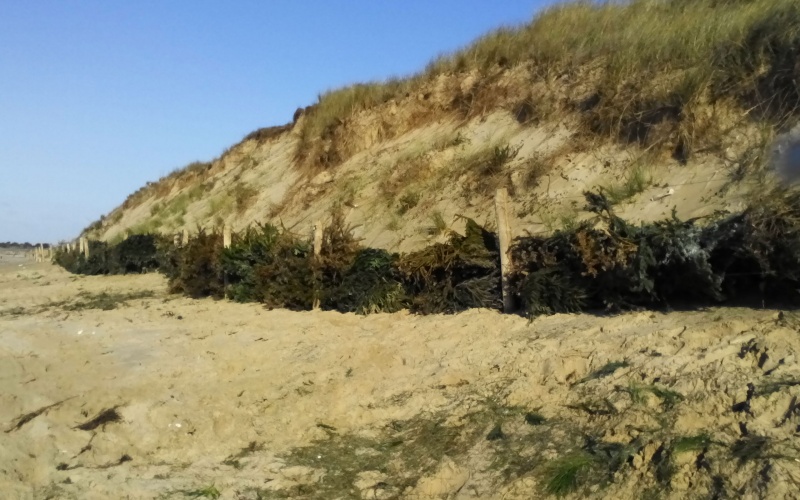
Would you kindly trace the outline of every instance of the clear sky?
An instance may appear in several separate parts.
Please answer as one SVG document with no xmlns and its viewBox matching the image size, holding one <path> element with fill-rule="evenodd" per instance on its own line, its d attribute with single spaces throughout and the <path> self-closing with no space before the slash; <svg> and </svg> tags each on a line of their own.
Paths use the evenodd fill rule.
<svg viewBox="0 0 800 500">
<path fill-rule="evenodd" d="M 54 242 L 76 236 L 83 227 L 120 204 L 130 192 L 192 161 L 209 160 L 256 128 L 290 122 L 295 108 L 312 104 L 320 92 L 348 84 L 416 72 L 439 53 L 453 51 L 494 28 L 526 22 L 549 0 L 512 0 L 494 3 L 487 0 L 261 0 L 246 1 L 166 0 L 0 0 L 0 241 Z"/>
</svg>

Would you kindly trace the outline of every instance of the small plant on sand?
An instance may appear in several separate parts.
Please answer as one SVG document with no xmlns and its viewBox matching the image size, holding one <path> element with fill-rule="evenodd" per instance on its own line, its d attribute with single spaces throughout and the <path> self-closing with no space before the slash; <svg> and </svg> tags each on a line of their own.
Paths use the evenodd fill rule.
<svg viewBox="0 0 800 500">
<path fill-rule="evenodd" d="M 634 404 L 644 404 L 647 398 L 646 395 L 648 393 L 652 394 L 661 400 L 663 406 L 667 409 L 673 408 L 676 404 L 684 399 L 683 395 L 675 391 L 654 385 L 644 385 L 640 384 L 635 381 L 631 381 L 626 389 Z"/>
<path fill-rule="evenodd" d="M 702 433 L 697 435 L 681 437 L 673 441 L 671 449 L 674 454 L 678 454 L 688 452 L 696 452 L 701 451 L 708 447 L 712 442 L 710 435 L 706 433 Z"/>
<path fill-rule="evenodd" d="M 627 391 L 631 399 L 634 404 L 642 404 L 646 403 L 647 399 L 646 392 L 644 388 L 639 384 L 632 380 L 627 387 Z"/>
<path fill-rule="evenodd" d="M 652 184 L 652 178 L 642 165 L 637 165 L 628 171 L 624 179 L 620 184 L 616 184 L 605 187 L 603 191 L 609 201 L 613 204 L 617 204 L 627 200 L 644 191 Z"/>
<path fill-rule="evenodd" d="M 600 368 L 594 371 L 576 383 L 579 384 L 613 375 L 618 369 L 625 368 L 630 366 L 628 362 L 623 360 L 624 361 L 615 361 L 607 363 Z"/>
<path fill-rule="evenodd" d="M 492 178 L 502 173 L 504 166 L 517 157 L 520 147 L 514 147 L 507 143 L 492 145 L 487 145 L 470 153 L 458 160 L 460 172 L 472 173 L 481 178 Z"/>
<path fill-rule="evenodd" d="M 524 160 L 523 164 L 524 186 L 529 189 L 537 187 L 543 179 L 553 167 L 554 161 L 554 155 L 545 155 L 536 151 L 531 157 Z"/>
<path fill-rule="evenodd" d="M 221 497 L 221 493 L 214 485 L 210 485 L 205 487 L 194 490 L 181 491 L 186 497 L 193 498 L 207 498 L 215 500 Z"/>
<path fill-rule="evenodd" d="M 420 193 L 415 191 L 405 193 L 398 201 L 397 215 L 403 215 L 418 205 L 421 199 Z"/>
<path fill-rule="evenodd" d="M 393 232 L 397 231 L 402 227 L 402 223 L 400 217 L 396 216 L 391 216 L 386 226 L 386 229 Z"/>
<path fill-rule="evenodd" d="M 233 190 L 233 195 L 237 212 L 241 213 L 247 210 L 254 202 L 258 194 L 258 190 L 242 182 L 236 184 Z"/>
<path fill-rule="evenodd" d="M 560 458 L 546 465 L 543 472 L 543 476 L 546 493 L 561 497 L 576 491 L 584 484 L 591 470 L 596 464 L 596 459 L 591 455 L 583 451 L 578 451 Z"/>
<path fill-rule="evenodd" d="M 657 386 L 653 385 L 648 387 L 648 390 L 662 401 L 663 406 L 669 409 L 673 408 L 678 403 L 684 399 L 683 395 L 675 391 Z"/>
<path fill-rule="evenodd" d="M 431 217 L 431 223 L 426 229 L 427 234 L 431 236 L 438 236 L 444 234 L 448 229 L 448 225 L 440 211 L 435 211 Z"/>
</svg>

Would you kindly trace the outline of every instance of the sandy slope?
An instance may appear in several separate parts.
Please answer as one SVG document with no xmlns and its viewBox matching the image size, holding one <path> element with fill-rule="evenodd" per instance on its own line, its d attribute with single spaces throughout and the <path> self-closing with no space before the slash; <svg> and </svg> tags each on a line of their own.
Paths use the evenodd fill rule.
<svg viewBox="0 0 800 500">
<path fill-rule="evenodd" d="M 745 129 L 733 131 L 724 138 L 728 158 L 699 152 L 686 166 L 665 155 L 650 158 L 639 148 L 606 145 L 582 150 L 575 131 L 563 123 L 520 126 L 507 110 L 500 109 L 464 123 L 448 119 L 412 129 L 389 140 L 370 140 L 364 149 L 335 168 L 327 169 L 311 178 L 304 177 L 292 158 L 298 142 L 296 131 L 264 142 L 244 141 L 215 163 L 205 183 L 213 187 L 189 203 L 183 216 L 170 212 L 171 206 L 201 184 L 200 180 L 182 188 L 174 187 L 163 197 L 151 196 L 131 208 L 118 207 L 107 218 L 102 231 L 91 236 L 111 241 L 129 231 L 141 231 L 140 225 L 163 216 L 156 230 L 169 235 L 184 229 L 194 233 L 199 225 L 208 229 L 223 221 L 237 231 L 259 221 L 282 225 L 304 235 L 315 220 L 329 221 L 332 207 L 345 203 L 347 220 L 366 245 L 398 251 L 415 250 L 430 244 L 435 239 L 426 232 L 437 212 L 456 231 L 464 226 L 458 215 L 474 218 L 483 224 L 494 224 L 493 183 L 510 187 L 514 235 L 551 232 L 573 218 L 586 218 L 590 215 L 583 211 L 583 191 L 623 185 L 633 165 L 641 160 L 649 181 L 643 191 L 617 206 L 620 215 L 634 221 L 662 220 L 669 217 L 674 206 L 681 218 L 706 216 L 717 210 L 742 210 L 746 195 L 757 183 L 731 181 L 731 174 L 738 164 L 737 158 L 759 137 L 755 131 Z M 475 154 L 505 144 L 519 149 L 516 157 L 504 165 L 496 178 L 482 178 L 464 167 Z M 231 200 L 237 186 L 247 186 L 257 191 L 251 205 L 243 211 L 234 210 Z M 364 139 L 383 116 L 376 112 L 363 112 L 359 131 L 351 138 Z M 525 180 L 537 160 L 547 166 L 534 186 Z M 415 194 L 419 201 L 407 211 L 399 211 L 400 197 Z M 401 185 L 393 199 L 381 190 L 385 183 Z M 501 178 L 511 179 L 503 185 Z"/>
<path fill-rule="evenodd" d="M 796 498 L 800 476 L 797 431 L 800 418 L 792 403 L 799 393 L 798 332 L 794 315 L 760 310 L 724 309 L 666 314 L 643 312 L 611 317 L 560 315 L 533 320 L 478 310 L 452 316 L 417 317 L 403 313 L 362 317 L 327 312 L 301 313 L 166 295 L 161 276 L 76 277 L 46 263 L 0 266 L 0 427 L 0 490 L 5 498 L 180 498 L 192 492 L 236 498 L 543 498 L 550 464 L 586 444 L 585 437 L 626 446 L 625 461 L 612 475 L 592 476 L 581 493 L 598 498 L 686 497 Z M 705 431 L 714 441 L 704 450 L 674 451 L 666 483 L 659 459 L 680 438 Z M 122 294 L 115 310 L 71 309 L 103 293 Z M 110 407 L 122 418 L 87 431 L 76 428 Z M 625 360 L 628 364 L 597 380 L 581 380 L 609 362 Z M 647 387 L 657 387 L 681 394 L 672 407 Z M 525 413 L 536 411 L 547 420 L 537 427 L 525 423 Z M 755 389 L 748 410 L 737 403 L 746 402 L 749 382 Z M 54 405 L 23 424 L 20 416 Z M 485 439 L 499 423 L 503 439 Z M 155 297 L 125 299 L 152 289 Z M 753 458 L 739 460 L 743 450 L 754 449 Z"/>
</svg>

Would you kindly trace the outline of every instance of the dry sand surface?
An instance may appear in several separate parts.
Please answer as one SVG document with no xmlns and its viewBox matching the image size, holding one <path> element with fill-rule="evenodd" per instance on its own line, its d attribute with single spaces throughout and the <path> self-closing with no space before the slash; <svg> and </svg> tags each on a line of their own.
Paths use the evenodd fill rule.
<svg viewBox="0 0 800 500">
<path fill-rule="evenodd" d="M 39 498 L 542 498 L 550 489 L 574 498 L 797 498 L 800 484 L 798 320 L 794 313 L 733 308 L 671 313 L 638 312 L 616 316 L 556 315 L 532 321 L 480 309 L 456 315 L 419 317 L 403 313 L 362 317 L 329 312 L 297 313 L 223 301 L 193 300 L 167 294 L 162 276 L 78 277 L 50 265 L 27 263 L 0 264 L 0 494 L 3 499 Z"/>
</svg>

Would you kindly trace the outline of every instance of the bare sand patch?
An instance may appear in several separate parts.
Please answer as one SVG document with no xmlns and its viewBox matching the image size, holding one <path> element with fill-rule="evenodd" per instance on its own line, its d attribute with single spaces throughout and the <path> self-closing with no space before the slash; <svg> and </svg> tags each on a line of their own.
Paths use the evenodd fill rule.
<svg viewBox="0 0 800 500">
<path fill-rule="evenodd" d="M 556 315 L 532 321 L 481 309 L 450 316 L 415 316 L 404 313 L 361 316 L 328 312 L 298 313 L 224 301 L 194 300 L 167 294 L 164 279 L 157 275 L 98 277 L 76 277 L 48 264 L 0 267 L 0 435 L 0 489 L 7 498 L 164 498 L 196 495 L 225 498 L 536 498 L 560 490 L 554 474 L 574 467 L 576 487 L 562 490 L 576 498 L 709 497 L 719 493 L 746 498 L 792 498 L 800 478 L 797 436 L 799 413 L 798 320 L 794 313 L 731 308 L 675 313 L 637 312 L 616 316 Z"/>
</svg>

